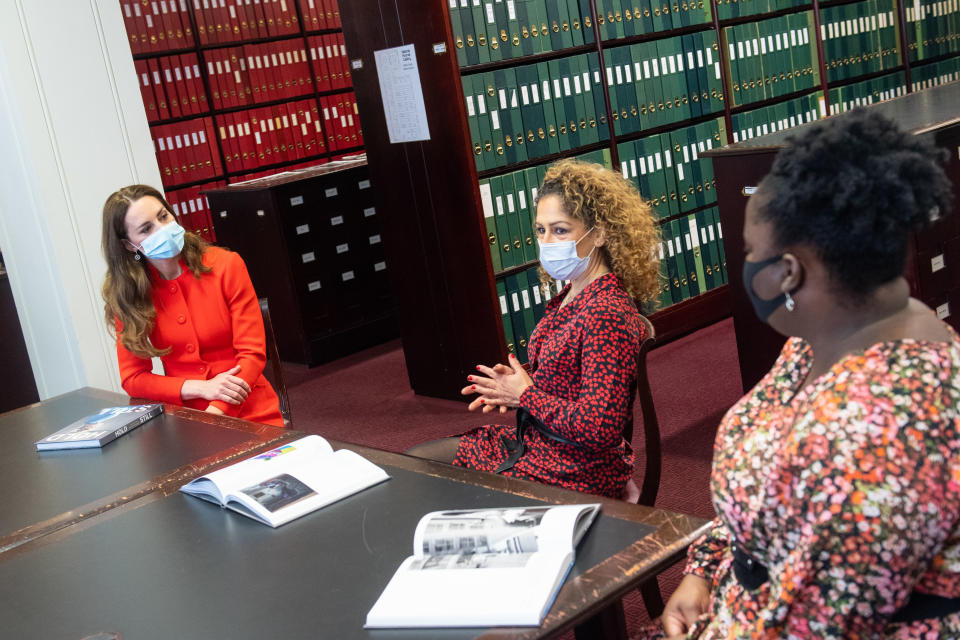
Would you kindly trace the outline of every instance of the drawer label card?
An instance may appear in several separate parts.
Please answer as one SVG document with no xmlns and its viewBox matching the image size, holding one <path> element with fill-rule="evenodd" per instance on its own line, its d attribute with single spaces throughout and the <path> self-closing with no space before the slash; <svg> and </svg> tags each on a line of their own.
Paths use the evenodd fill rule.
<svg viewBox="0 0 960 640">
<path fill-rule="evenodd" d="M 940 305 L 936 308 L 936 312 L 937 318 L 942 320 L 950 316 L 949 304 L 948 302 Z"/>
<path fill-rule="evenodd" d="M 332 187 L 325 190 L 325 195 L 327 198 L 334 197 L 338 195 L 338 191 L 336 187 Z"/>
<path fill-rule="evenodd" d="M 381 271 L 386 269 L 386 265 L 385 262 L 381 261 L 382 262 L 375 263 L 374 266 L 374 270 L 377 272 Z"/>
<path fill-rule="evenodd" d="M 321 284 L 319 280 L 315 281 L 313 281 L 309 283 L 308 284 L 308 291 L 311 292 L 318 290 L 321 288 Z"/>
<path fill-rule="evenodd" d="M 227 211 L 225 210 L 219 212 L 219 216 L 222 218 L 226 218 L 227 216 Z"/>
<path fill-rule="evenodd" d="M 303 254 L 302 255 L 302 262 L 305 263 L 309 263 L 314 261 L 315 260 L 315 256 L 314 252 L 308 252 Z"/>
<path fill-rule="evenodd" d="M 305 234 L 309 232 L 310 231 L 309 226 L 308 224 L 304 224 L 302 225 L 298 225 L 296 228 L 296 234 L 299 235 Z"/>
<path fill-rule="evenodd" d="M 304 197 L 302 196 L 296 196 L 291 198 L 290 199 L 290 204 L 291 206 L 295 206 L 302 205 L 304 202 Z"/>
<path fill-rule="evenodd" d="M 366 179 L 358 182 L 358 189 L 360 190 L 364 190 L 370 188 L 371 184 L 370 180 Z"/>
<path fill-rule="evenodd" d="M 336 253 L 339 254 L 345 253 L 349 251 L 349 247 L 348 243 L 344 243 L 336 246 Z"/>
<path fill-rule="evenodd" d="M 369 237 L 369 245 L 373 245 L 377 244 L 381 242 L 381 236 L 378 234 Z"/>
<path fill-rule="evenodd" d="M 354 279 L 355 277 L 354 271 L 350 270 L 342 273 L 342 280 L 345 282 Z"/>
<path fill-rule="evenodd" d="M 940 254 L 931 259 L 931 272 L 935 273 L 936 272 L 943 269 L 945 267 L 945 263 L 943 254 Z"/>
<path fill-rule="evenodd" d="M 330 222 L 332 226 L 336 226 L 342 224 L 343 224 L 344 220 L 343 216 L 335 216 L 330 219 Z"/>
<path fill-rule="evenodd" d="M 374 207 L 370 207 L 363 210 L 364 217 L 369 217 L 374 216 L 376 212 Z"/>
</svg>

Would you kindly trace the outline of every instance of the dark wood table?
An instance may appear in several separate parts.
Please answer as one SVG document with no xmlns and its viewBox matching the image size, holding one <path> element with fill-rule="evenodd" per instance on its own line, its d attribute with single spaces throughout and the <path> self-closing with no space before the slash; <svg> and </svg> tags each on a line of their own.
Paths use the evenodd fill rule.
<svg viewBox="0 0 960 640">
<path fill-rule="evenodd" d="M 131 399 L 126 395 L 89 388 L 84 388 L 15 410 L 0 414 L 0 483 L 6 490 L 0 515 L 0 552 L 78 522 L 116 506 L 198 475 L 217 464 L 242 457 L 284 439 L 290 435 L 286 429 L 196 411 L 173 405 L 164 405 L 165 412 L 102 448 L 37 452 L 34 445 L 36 441 L 76 420 L 95 413 L 105 407 L 127 405 Z"/>
<path fill-rule="evenodd" d="M 578 626 L 577 637 L 616 637 L 624 632 L 620 597 L 680 558 L 688 545 L 707 526 L 705 520 L 348 444 L 332 442 L 335 448 L 350 448 L 386 469 L 392 479 L 276 529 L 176 491 L 184 481 L 197 475 L 198 464 L 152 477 L 132 499 L 101 506 L 95 513 L 20 543 L 0 554 L 0 625 L 10 637 L 80 638 L 99 633 L 129 638 L 365 638 L 382 639 L 541 638 L 559 634 Z M 362 627 L 367 612 L 405 556 L 411 555 L 414 526 L 424 513 L 439 509 L 601 502 L 603 511 L 578 548 L 576 564 L 540 628 L 367 630 Z M 207 424 L 197 412 L 169 413 L 188 428 Z M 87 461 L 87 475 L 107 465 Z M 283 441 L 303 435 L 287 430 Z M 190 440 L 187 429 L 179 437 Z"/>
</svg>

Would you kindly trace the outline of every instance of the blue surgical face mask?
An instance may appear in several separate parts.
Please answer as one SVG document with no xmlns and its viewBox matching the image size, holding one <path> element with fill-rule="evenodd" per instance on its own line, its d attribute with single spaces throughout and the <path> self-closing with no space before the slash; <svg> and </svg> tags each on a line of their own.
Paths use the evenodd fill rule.
<svg viewBox="0 0 960 640">
<path fill-rule="evenodd" d="M 753 281 L 755 276 L 766 267 L 780 261 L 783 258 L 782 254 L 760 261 L 744 261 L 742 274 L 745 291 L 759 319 L 764 322 L 786 301 L 786 294 L 781 293 L 773 299 L 767 300 L 760 298 L 753 289 Z"/>
<path fill-rule="evenodd" d="M 138 249 L 146 258 L 157 259 L 171 258 L 180 254 L 184 245 L 184 228 L 175 222 L 170 222 L 155 231 L 144 239 Z"/>
<path fill-rule="evenodd" d="M 562 241 L 549 243 L 539 242 L 539 260 L 541 265 L 550 276 L 557 280 L 571 280 L 575 279 L 585 272 L 589 264 L 595 246 L 585 258 L 578 257 L 576 246 L 594 229 L 592 228 L 577 241 Z"/>
</svg>

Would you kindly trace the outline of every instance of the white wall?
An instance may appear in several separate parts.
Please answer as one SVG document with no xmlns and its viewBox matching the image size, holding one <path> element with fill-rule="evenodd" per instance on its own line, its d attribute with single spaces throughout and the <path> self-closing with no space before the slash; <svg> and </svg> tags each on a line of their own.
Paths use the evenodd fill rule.
<svg viewBox="0 0 960 640">
<path fill-rule="evenodd" d="M 105 329 L 99 288 L 106 267 L 100 252 L 100 212 L 107 194 L 131 182 L 162 186 L 120 10 L 117 0 L 0 0 L 0 241 L 40 397 L 47 398 L 85 385 L 120 390 L 114 346 Z"/>
</svg>

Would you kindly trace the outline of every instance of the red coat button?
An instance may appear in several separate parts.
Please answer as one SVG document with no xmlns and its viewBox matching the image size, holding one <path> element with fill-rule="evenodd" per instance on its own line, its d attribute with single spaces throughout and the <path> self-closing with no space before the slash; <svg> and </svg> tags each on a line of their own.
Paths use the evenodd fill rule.
<svg viewBox="0 0 960 640">
<path fill-rule="evenodd" d="M 177 288 L 176 284 L 170 284 L 169 287 L 169 291 L 172 295 L 173 294 L 177 292 Z"/>
<path fill-rule="evenodd" d="M 185 348 L 187 353 L 193 353 L 196 349 L 195 345 L 191 344 L 187 344 Z"/>
<path fill-rule="evenodd" d="M 180 324 L 185 324 L 186 320 L 185 316 L 181 315 L 177 317 L 177 322 Z"/>
</svg>

